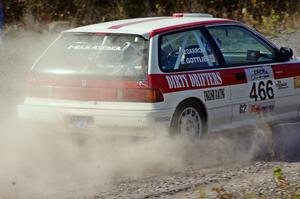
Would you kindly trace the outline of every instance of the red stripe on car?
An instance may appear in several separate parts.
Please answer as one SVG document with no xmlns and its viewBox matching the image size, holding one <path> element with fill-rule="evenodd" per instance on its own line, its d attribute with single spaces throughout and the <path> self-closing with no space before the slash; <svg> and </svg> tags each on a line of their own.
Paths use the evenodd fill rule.
<svg viewBox="0 0 300 199">
<path fill-rule="evenodd" d="M 274 78 L 277 79 L 287 78 L 291 77 L 300 76 L 300 64 L 298 63 L 288 63 L 290 64 L 285 64 L 275 65 L 273 66 Z"/>
<path fill-rule="evenodd" d="M 149 84 L 151 88 L 157 88 L 161 89 L 163 93 L 168 93 L 188 90 L 199 89 L 203 89 L 223 86 L 227 86 L 243 84 L 248 83 L 247 78 L 245 72 L 246 67 L 244 68 L 237 68 L 214 70 L 201 71 L 189 72 L 182 72 L 162 74 L 155 74 L 149 75 Z M 272 66 L 274 74 L 274 79 L 291 78 L 289 77 L 300 76 L 300 63 L 290 63 L 288 64 L 280 64 Z M 244 78 L 237 77 L 241 74 L 244 74 Z"/>
<path fill-rule="evenodd" d="M 116 100 L 117 89 L 155 89 L 159 90 L 163 93 L 169 93 L 188 90 L 202 89 L 243 84 L 247 83 L 247 78 L 245 72 L 246 67 L 244 68 L 238 67 L 240 68 L 234 68 L 211 70 L 205 70 L 189 72 L 178 72 L 159 74 L 152 74 L 148 75 L 148 80 L 143 81 L 125 80 L 115 80 L 71 79 L 60 77 L 61 78 L 53 77 L 31 77 L 28 81 L 29 96 L 44 97 L 50 98 L 67 99 L 110 101 Z M 283 64 L 273 65 L 274 79 L 279 79 L 300 76 L 300 63 L 289 63 L 287 64 Z M 245 74 L 243 78 L 239 78 L 237 74 Z"/>
<path fill-rule="evenodd" d="M 217 70 L 203 71 L 187 72 L 177 73 L 159 74 L 155 74 L 149 75 L 149 84 L 151 88 L 159 88 L 164 93 L 168 93 L 181 91 L 188 90 L 201 89 L 225 86 L 235 85 L 247 83 L 247 78 L 241 79 L 237 79 L 235 76 L 236 73 L 244 73 L 244 68 L 235 68 L 237 69 Z"/>
</svg>

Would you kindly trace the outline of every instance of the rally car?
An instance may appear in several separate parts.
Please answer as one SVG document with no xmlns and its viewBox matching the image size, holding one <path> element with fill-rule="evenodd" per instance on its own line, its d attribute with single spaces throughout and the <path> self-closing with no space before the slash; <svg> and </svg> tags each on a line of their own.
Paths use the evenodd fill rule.
<svg viewBox="0 0 300 199">
<path fill-rule="evenodd" d="M 253 29 L 237 21 L 227 19 L 215 18 L 208 14 L 194 14 L 177 13 L 172 16 L 129 19 L 103 23 L 81 27 L 65 31 L 46 50 L 33 65 L 28 79 L 26 96 L 23 104 L 18 106 L 18 115 L 21 120 L 47 124 L 55 128 L 67 128 L 81 130 L 102 128 L 100 127 L 159 128 L 166 127 L 172 133 L 201 137 L 207 133 L 227 128 L 256 124 L 260 122 L 277 122 L 299 117 L 300 103 L 300 60 L 295 58 L 291 49 L 286 47 L 278 48 Z"/>
</svg>

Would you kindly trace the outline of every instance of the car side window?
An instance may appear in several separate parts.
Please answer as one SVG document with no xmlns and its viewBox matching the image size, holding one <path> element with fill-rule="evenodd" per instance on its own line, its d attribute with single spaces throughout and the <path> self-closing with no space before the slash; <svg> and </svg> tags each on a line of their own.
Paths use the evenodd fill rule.
<svg viewBox="0 0 300 199">
<path fill-rule="evenodd" d="M 231 66 L 236 65 L 254 64 L 274 62 L 276 58 L 276 54 L 272 48 L 258 38 L 248 30 L 244 28 L 235 26 L 217 26 L 215 27 L 208 27 L 207 29 L 214 39 L 224 57 L 226 64 Z"/>
<path fill-rule="evenodd" d="M 168 72 L 184 70 L 190 70 L 205 69 L 215 67 L 218 65 L 215 55 L 211 46 L 199 30 L 190 30 L 186 31 L 164 35 L 160 37 L 160 49 L 159 58 L 160 66 L 162 70 Z"/>
</svg>

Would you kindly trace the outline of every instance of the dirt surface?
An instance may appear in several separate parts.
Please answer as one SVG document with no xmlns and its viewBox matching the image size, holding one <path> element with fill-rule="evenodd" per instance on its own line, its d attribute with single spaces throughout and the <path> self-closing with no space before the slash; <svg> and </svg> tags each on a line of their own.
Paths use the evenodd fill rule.
<svg viewBox="0 0 300 199">
<path fill-rule="evenodd" d="M 282 34 L 272 38 L 270 39 L 278 46 L 282 46 L 289 47 L 293 49 L 294 55 L 300 57 L 300 31 L 296 32 L 294 32 Z"/>
<path fill-rule="evenodd" d="M 104 138 L 89 136 L 67 135 L 50 132 L 45 128 L 39 128 L 18 123 L 15 116 L 16 105 L 22 101 L 22 91 L 24 87 L 25 75 L 31 63 L 53 35 L 42 36 L 34 33 L 26 33 L 16 36 L 0 50 L 1 63 L 0 72 L 1 120 L 0 139 L 0 199 L 7 199 L 66 199 L 125 198 L 241 198 L 262 198 L 266 196 L 270 198 L 288 198 L 288 193 L 299 192 L 300 184 L 300 136 L 298 132 L 300 124 L 291 124 L 279 125 L 271 129 L 267 127 L 257 127 L 244 134 L 238 132 L 212 136 L 203 141 L 190 142 L 186 140 L 169 139 L 164 137 L 149 140 Z M 277 44 L 292 47 L 296 55 L 300 56 L 300 31 L 281 35 L 271 39 Z M 283 175 L 289 185 L 284 187 L 277 183 L 272 170 L 279 166 L 283 171 Z M 274 132 L 274 141 L 270 143 L 269 138 L 270 132 Z"/>
<path fill-rule="evenodd" d="M 195 141 L 165 137 L 142 139 L 106 137 L 89 134 L 85 136 L 74 134 L 54 134 L 46 129 L 39 129 L 19 123 L 14 123 L 14 127 L 9 123 L 0 135 L 0 154 L 1 158 L 0 173 L 0 198 L 57 199 L 134 198 L 201 198 L 220 198 L 217 191 L 224 190 L 223 195 L 230 195 L 234 198 L 242 198 L 246 195 L 267 196 L 271 198 L 278 196 L 286 197 L 288 192 L 294 192 L 300 188 L 300 169 L 299 144 L 300 136 L 298 132 L 300 124 L 287 124 L 274 127 L 276 146 L 270 149 L 268 138 L 268 127 L 258 127 L 246 133 L 244 131 L 208 136 L 205 140 Z M 273 170 L 278 167 L 283 170 L 283 175 L 289 183 L 287 190 L 282 188 L 275 181 Z"/>
<path fill-rule="evenodd" d="M 210 169 L 191 169 L 170 174 L 145 178 L 134 181 L 126 181 L 115 185 L 112 189 L 95 194 L 94 197 L 99 198 L 179 198 L 200 198 L 201 196 L 207 198 L 219 198 L 218 192 L 213 189 L 224 189 L 227 194 L 231 193 L 233 198 L 243 198 L 247 195 L 254 194 L 258 197 L 263 195 L 271 197 L 280 196 L 283 192 L 276 184 L 273 178 L 273 171 L 274 167 L 281 167 L 285 172 L 291 186 L 295 187 L 299 187 L 300 175 L 300 165 L 296 163 L 268 162 L 254 162 L 247 164 L 217 167 Z"/>
</svg>

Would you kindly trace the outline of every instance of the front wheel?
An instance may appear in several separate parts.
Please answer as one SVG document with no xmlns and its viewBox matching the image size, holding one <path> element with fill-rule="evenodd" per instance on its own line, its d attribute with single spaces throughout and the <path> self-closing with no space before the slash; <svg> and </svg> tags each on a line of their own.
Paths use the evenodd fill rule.
<svg viewBox="0 0 300 199">
<path fill-rule="evenodd" d="M 197 101 L 193 100 L 186 100 L 179 105 L 174 114 L 172 120 L 170 129 L 170 133 L 188 137 L 191 138 L 203 138 L 207 130 L 205 117 L 203 108 L 201 107 Z"/>
</svg>

